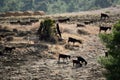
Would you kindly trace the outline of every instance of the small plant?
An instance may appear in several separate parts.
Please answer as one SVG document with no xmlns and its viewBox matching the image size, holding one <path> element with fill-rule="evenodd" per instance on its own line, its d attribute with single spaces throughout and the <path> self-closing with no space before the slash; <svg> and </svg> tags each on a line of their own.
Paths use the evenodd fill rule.
<svg viewBox="0 0 120 80">
<path fill-rule="evenodd" d="M 18 32 L 18 36 L 23 37 L 21 36 L 26 36 L 28 34 L 26 32 L 20 31 Z"/>
<path fill-rule="evenodd" d="M 11 36 L 7 36 L 6 39 L 8 41 L 13 41 L 14 38 Z"/>
</svg>

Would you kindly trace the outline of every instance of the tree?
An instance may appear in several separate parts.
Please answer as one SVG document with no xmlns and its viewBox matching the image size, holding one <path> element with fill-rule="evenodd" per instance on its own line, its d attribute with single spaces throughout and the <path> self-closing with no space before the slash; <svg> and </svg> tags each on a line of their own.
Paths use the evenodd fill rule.
<svg viewBox="0 0 120 80">
<path fill-rule="evenodd" d="M 56 29 L 54 25 L 55 22 L 53 20 L 49 19 L 46 19 L 40 23 L 40 26 L 38 30 L 39 39 L 42 40 L 53 42 L 55 41 L 54 37 L 56 33 Z"/>
<path fill-rule="evenodd" d="M 110 80 L 116 80 L 120 79 L 120 74 L 119 76 L 120 72 L 120 66 L 119 68 L 120 64 L 120 20 L 119 22 L 115 24 L 113 28 L 112 33 L 108 34 L 100 34 L 100 37 L 101 39 L 105 44 L 108 49 L 108 54 L 109 54 L 108 58 L 101 58 L 101 62 L 105 67 L 108 71 L 106 75 L 107 79 Z"/>
<path fill-rule="evenodd" d="M 47 3 L 43 2 L 38 4 L 37 3 L 36 10 L 41 10 L 46 12 L 47 10 Z"/>
<path fill-rule="evenodd" d="M 57 13 L 70 12 L 74 12 L 84 10 L 84 11 L 87 10 L 96 9 L 108 7 L 112 5 L 120 4 L 120 0 L 0 0 L 0 12 L 13 11 L 19 11 L 34 10 L 32 11 L 38 10 L 42 10 L 49 14 Z"/>
<path fill-rule="evenodd" d="M 111 2 L 108 0 L 96 0 L 95 3 L 96 6 L 99 7 L 103 8 L 111 6 Z"/>
</svg>

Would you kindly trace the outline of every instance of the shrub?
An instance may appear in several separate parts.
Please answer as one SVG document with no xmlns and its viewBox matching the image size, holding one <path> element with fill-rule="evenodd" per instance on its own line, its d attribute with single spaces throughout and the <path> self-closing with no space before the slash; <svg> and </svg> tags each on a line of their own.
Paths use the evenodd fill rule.
<svg viewBox="0 0 120 80">
<path fill-rule="evenodd" d="M 18 33 L 18 30 L 17 29 L 13 29 L 13 32 Z"/>
<path fill-rule="evenodd" d="M 31 32 L 29 31 L 18 31 L 18 36 L 21 37 L 26 36 L 31 34 Z"/>
<path fill-rule="evenodd" d="M 100 34 L 100 37 L 101 39 L 108 49 L 108 54 L 109 54 L 108 58 L 101 57 L 103 58 L 100 59 L 100 63 L 105 66 L 105 67 L 108 71 L 107 74 L 105 74 L 108 80 L 116 80 L 120 79 L 120 74 L 119 76 L 120 72 L 120 66 L 119 68 L 120 64 L 120 20 L 119 22 L 115 24 L 112 30 L 112 33 L 108 34 Z"/>
<path fill-rule="evenodd" d="M 55 39 L 53 39 L 56 33 L 56 30 L 54 29 L 56 29 L 54 25 L 55 22 L 53 20 L 49 19 L 46 19 L 40 23 L 40 26 L 37 33 L 38 33 L 40 41 L 41 40 L 50 41 L 51 42 L 55 42 Z"/>
<path fill-rule="evenodd" d="M 14 38 L 11 36 L 7 36 L 6 39 L 8 41 L 13 41 Z"/>
<path fill-rule="evenodd" d="M 77 32 L 79 34 L 87 35 L 90 34 L 86 31 L 78 29 Z"/>
</svg>

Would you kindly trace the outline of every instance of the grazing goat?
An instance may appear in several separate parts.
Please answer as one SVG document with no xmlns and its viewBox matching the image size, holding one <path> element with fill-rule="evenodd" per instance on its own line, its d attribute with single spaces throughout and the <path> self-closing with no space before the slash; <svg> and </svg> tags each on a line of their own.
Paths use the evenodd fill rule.
<svg viewBox="0 0 120 80">
<path fill-rule="evenodd" d="M 29 21 L 22 21 L 18 23 L 21 25 L 31 25 L 33 24 Z"/>
<path fill-rule="evenodd" d="M 108 29 L 111 30 L 111 27 L 107 27 L 101 26 L 100 25 L 99 32 L 101 32 L 101 30 L 105 31 L 105 33 Z"/>
<path fill-rule="evenodd" d="M 13 50 L 17 49 L 14 47 L 5 47 L 3 51 L 6 52 L 10 52 L 11 54 L 12 50 Z"/>
<path fill-rule="evenodd" d="M 73 64 L 73 68 L 74 66 L 74 64 L 79 65 L 81 68 L 82 66 L 82 65 L 79 60 L 72 60 Z"/>
<path fill-rule="evenodd" d="M 75 42 L 77 42 L 81 44 L 83 42 L 81 40 L 77 40 L 77 39 L 70 37 L 68 39 L 68 43 L 71 42 L 73 42 L 73 46 Z"/>
<path fill-rule="evenodd" d="M 81 23 L 77 24 L 77 27 L 85 27 L 85 25 Z"/>
<path fill-rule="evenodd" d="M 70 18 L 66 18 L 64 19 L 58 19 L 58 22 L 62 23 L 65 22 L 70 21 Z"/>
<path fill-rule="evenodd" d="M 39 19 L 30 19 L 30 22 L 33 23 L 39 22 Z"/>
<path fill-rule="evenodd" d="M 87 64 L 87 62 L 83 57 L 79 56 L 77 58 L 78 62 L 79 60 L 82 64 L 84 62 L 86 66 Z"/>
<path fill-rule="evenodd" d="M 69 59 L 72 57 L 69 55 L 63 54 L 59 54 L 59 62 L 61 57 L 62 58 L 64 62 L 64 59 L 68 60 Z"/>
<path fill-rule="evenodd" d="M 13 20 L 15 21 L 10 21 L 10 24 L 15 25 L 20 23 L 20 21 L 18 20 Z"/>
<path fill-rule="evenodd" d="M 102 13 L 101 13 L 101 19 L 106 19 L 110 17 L 106 14 Z"/>
</svg>

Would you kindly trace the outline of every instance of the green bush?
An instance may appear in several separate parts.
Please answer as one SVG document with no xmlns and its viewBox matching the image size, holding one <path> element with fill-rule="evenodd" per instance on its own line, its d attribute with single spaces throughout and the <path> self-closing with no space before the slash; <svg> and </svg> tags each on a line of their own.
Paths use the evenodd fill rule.
<svg viewBox="0 0 120 80">
<path fill-rule="evenodd" d="M 26 36 L 32 34 L 31 31 L 18 31 L 17 35 L 20 37 Z"/>
<path fill-rule="evenodd" d="M 46 19 L 40 23 L 40 26 L 38 30 L 39 39 L 42 40 L 53 42 L 55 42 L 55 38 L 54 38 L 56 33 L 56 29 L 54 23 L 56 22 L 50 19 Z"/>
<path fill-rule="evenodd" d="M 109 34 L 100 34 L 100 37 L 101 39 L 108 49 L 108 54 L 109 54 L 108 58 L 102 57 L 101 59 L 100 57 L 100 62 L 103 66 L 104 64 L 104 67 L 108 70 L 107 74 L 105 74 L 107 78 L 107 80 L 116 80 L 120 79 L 120 74 L 119 76 L 120 72 L 120 20 L 119 22 L 115 24 L 111 33 Z"/>
</svg>

